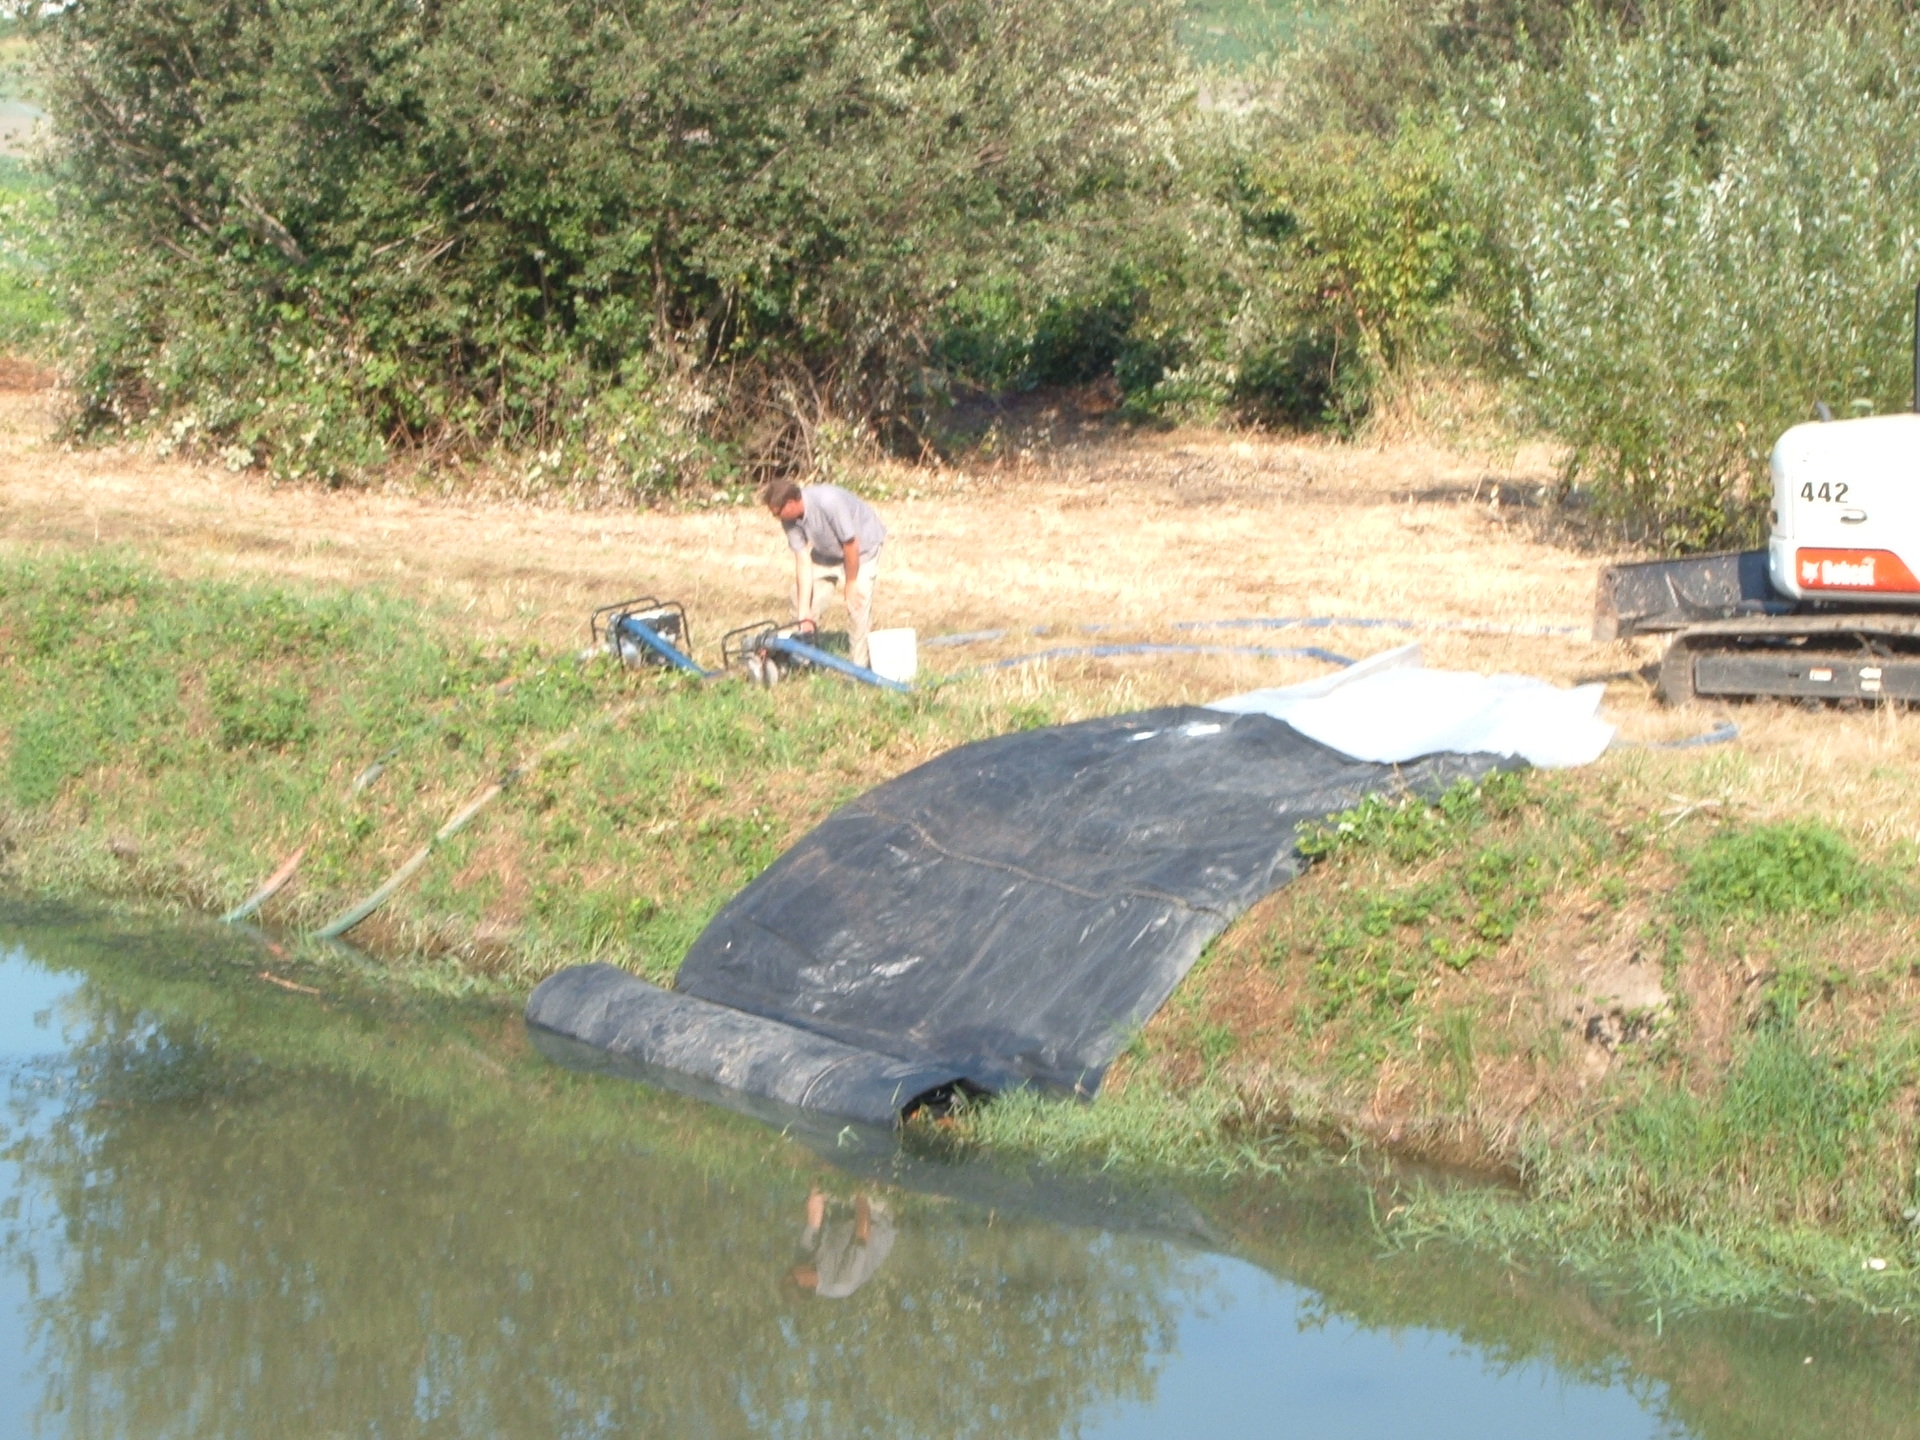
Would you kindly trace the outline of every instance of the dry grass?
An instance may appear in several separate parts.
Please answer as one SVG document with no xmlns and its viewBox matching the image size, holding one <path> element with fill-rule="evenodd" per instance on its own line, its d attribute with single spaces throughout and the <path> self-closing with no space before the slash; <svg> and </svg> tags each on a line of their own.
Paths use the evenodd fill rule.
<svg viewBox="0 0 1920 1440">
<path fill-rule="evenodd" d="M 1202 432 L 1119 432 L 1095 428 L 969 469 L 880 468 L 866 476 L 891 529 L 880 594 L 880 623 L 913 625 L 922 635 L 1046 626 L 1050 634 L 924 654 L 936 670 L 1093 639 L 1075 627 L 1110 624 L 1098 638 L 1284 646 L 1311 644 L 1358 656 L 1410 637 L 1378 630 L 1181 632 L 1180 622 L 1273 615 L 1352 615 L 1517 626 L 1587 626 L 1599 554 L 1555 540 L 1532 500 L 1553 478 L 1554 453 L 1539 445 L 1465 456 L 1424 439 L 1372 445 Z M 783 609 L 786 565 L 774 526 L 753 507 L 583 511 L 374 491 L 275 487 L 258 477 L 126 451 L 65 449 L 52 436 L 54 396 L 35 375 L 3 373 L 0 392 L 0 514 L 7 544 L 17 548 L 129 547 L 173 573 L 384 586 L 462 617 L 490 637 L 576 643 L 593 606 L 642 591 L 684 599 L 706 646 L 724 629 Z M 1628 739 L 1663 740 L 1699 732 L 1722 712 L 1739 719 L 1743 741 L 1727 764 L 1691 756 L 1663 762 L 1683 789 L 1708 775 L 1755 809 L 1832 814 L 1877 836 L 1920 833 L 1920 810 L 1905 776 L 1920 740 L 1910 718 L 1759 707 L 1677 713 L 1657 708 L 1637 670 L 1655 654 L 1647 644 L 1597 645 L 1575 638 L 1434 631 L 1419 634 L 1429 665 L 1532 673 L 1563 683 L 1610 675 L 1606 708 Z M 1324 673 L 1319 662 L 1212 656 L 1175 660 L 1058 661 L 1019 681 L 1072 692 L 1092 709 L 1182 701 Z"/>
<path fill-rule="evenodd" d="M 1650 787 L 1766 815 L 1822 814 L 1878 843 L 1920 833 L 1920 720 L 1887 712 L 1807 713 L 1774 705 L 1665 711 L 1636 672 L 1656 654 L 1651 646 L 1543 636 L 1367 630 L 1179 631 L 1180 622 L 1274 615 L 1338 615 L 1585 629 L 1600 555 L 1554 540 L 1532 500 L 1553 478 L 1554 453 L 1539 444 L 1462 454 L 1421 438 L 1362 445 L 1209 432 L 1141 433 L 1083 425 L 968 468 L 879 467 L 865 477 L 892 531 L 882 570 L 879 623 L 913 625 L 922 635 L 1048 626 L 1047 636 L 1013 633 L 1000 642 L 922 653 L 928 667 L 948 671 L 1053 646 L 1134 639 L 1276 646 L 1315 645 L 1356 656 L 1419 637 L 1429 665 L 1532 673 L 1563 683 L 1609 676 L 1605 711 L 1629 740 L 1677 739 L 1731 714 L 1744 733 L 1732 752 L 1615 756 L 1605 763 L 1643 769 Z M 755 507 L 583 511 L 374 491 L 271 486 L 260 477 L 117 449 L 66 449 L 53 437 L 55 394 L 25 369 L 0 372 L 0 518 L 15 549 L 127 547 L 173 573 L 383 586 L 464 618 L 485 636 L 563 646 L 581 640 L 592 607 L 642 591 L 687 602 L 699 641 L 710 647 L 722 629 L 783 610 L 786 564 L 776 529 Z M 1078 713 L 1195 699 L 1324 674 L 1321 662 L 1221 656 L 1055 661 L 995 676 L 989 684 L 1069 696 Z M 1048 429 L 1046 410 L 1022 418 L 1026 433 Z M 1076 633 L 1085 624 L 1114 626 L 1097 636 Z"/>
<path fill-rule="evenodd" d="M 1591 560 L 1531 541 L 1524 512 L 1487 501 L 1551 479 L 1547 453 L 1524 452 L 1502 470 L 1425 445 L 1365 448 L 1205 433 L 1121 436 L 973 470 L 884 469 L 869 476 L 892 532 L 883 570 L 883 623 L 913 624 L 924 634 L 1005 626 L 1116 623 L 1154 634 L 1179 621 L 1255 615 L 1337 613 L 1584 625 L 1591 605 Z M 49 440 L 52 398 L 41 391 L 0 393 L 0 499 L 11 544 L 131 545 L 180 572 L 268 574 L 343 583 L 384 583 L 471 614 L 488 629 L 559 643 L 574 636 L 590 605 L 639 589 L 675 594 L 691 605 L 705 635 L 781 607 L 785 568 L 772 524 L 754 508 L 576 511 L 388 493 L 272 487 L 258 477 L 117 450 L 66 451 Z M 1541 650 L 1568 668 L 1564 645 Z"/>
</svg>

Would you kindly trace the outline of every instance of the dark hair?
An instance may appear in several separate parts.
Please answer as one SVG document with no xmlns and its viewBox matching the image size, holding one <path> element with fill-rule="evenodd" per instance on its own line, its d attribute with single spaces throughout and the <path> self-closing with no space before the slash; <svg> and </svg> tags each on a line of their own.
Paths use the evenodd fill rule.
<svg viewBox="0 0 1920 1440">
<path fill-rule="evenodd" d="M 785 508 L 790 501 L 801 498 L 801 486 L 791 478 L 776 478 L 763 485 L 759 492 L 760 501 L 770 510 L 777 513 Z"/>
</svg>

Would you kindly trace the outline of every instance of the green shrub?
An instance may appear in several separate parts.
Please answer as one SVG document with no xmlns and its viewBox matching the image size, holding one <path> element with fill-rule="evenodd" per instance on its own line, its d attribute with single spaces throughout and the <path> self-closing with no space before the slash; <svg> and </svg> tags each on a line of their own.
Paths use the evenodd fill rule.
<svg viewBox="0 0 1920 1440">
<path fill-rule="evenodd" d="M 1365 415 L 1382 376 L 1433 332 L 1473 263 L 1480 241 L 1454 196 L 1446 134 L 1413 126 L 1387 139 L 1355 134 L 1287 135 L 1257 115 L 1197 121 L 1183 132 L 1178 186 L 1133 213 L 1129 225 L 1097 231 L 1098 244 L 1056 248 L 1041 267 L 986 276 L 949 299 L 936 357 L 957 380 L 995 390 L 1078 383 L 1110 375 L 1134 417 L 1346 428 Z"/>
<path fill-rule="evenodd" d="M 45 180 L 28 172 L 19 160 L 0 156 L 0 346 L 15 352 L 39 353 L 49 348 L 61 315 L 54 291 L 49 230 L 52 207 Z"/>
<path fill-rule="evenodd" d="M 1300 144 L 1276 144 L 1256 163 L 1246 181 L 1245 224 L 1271 248 L 1265 262 L 1278 294 L 1265 326 L 1241 340 L 1233 398 L 1241 412 L 1301 423 L 1349 425 L 1365 413 L 1380 379 L 1429 333 L 1462 280 L 1478 242 L 1453 193 L 1447 134 L 1409 126 L 1389 140 L 1332 132 Z"/>
<path fill-rule="evenodd" d="M 1096 222 L 1161 171 L 1180 78 L 1168 0 L 819 4 L 788 0 L 721 9 L 680 0 L 454 0 L 425 8 L 402 0 L 322 0 L 295 9 L 253 0 L 106 0 L 52 12 L 41 26 L 68 284 L 78 317 L 78 392 L 92 426 L 141 425 L 239 464 L 264 459 L 288 474 L 350 475 L 405 447 L 523 446 L 536 454 L 534 482 L 650 488 L 760 455 L 793 456 L 793 435 L 829 412 L 895 418 L 912 410 L 942 302 L 977 275 L 1016 272 L 1035 254 Z M 120 126 L 139 114 L 138 145 Z"/>
</svg>

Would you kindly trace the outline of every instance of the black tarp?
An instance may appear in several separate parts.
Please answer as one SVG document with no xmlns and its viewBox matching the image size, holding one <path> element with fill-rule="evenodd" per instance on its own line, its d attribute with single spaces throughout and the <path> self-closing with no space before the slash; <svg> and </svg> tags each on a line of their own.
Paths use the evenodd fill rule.
<svg viewBox="0 0 1920 1440">
<path fill-rule="evenodd" d="M 1429 794 L 1494 767 L 1492 756 L 1435 755 L 1400 767 L 1355 761 L 1268 717 L 1174 707 L 1001 736 L 950 751 L 839 809 L 723 907 L 686 956 L 671 996 L 631 979 L 583 983 L 587 971 L 562 972 L 535 991 L 528 1019 L 643 1061 L 801 1106 L 863 1119 L 959 1079 L 990 1092 L 1026 1082 L 1091 1095 L 1116 1054 L 1168 996 L 1211 938 L 1254 901 L 1298 875 L 1297 830 L 1383 790 Z M 608 986 L 618 986 L 631 1021 L 608 1019 Z"/>
</svg>

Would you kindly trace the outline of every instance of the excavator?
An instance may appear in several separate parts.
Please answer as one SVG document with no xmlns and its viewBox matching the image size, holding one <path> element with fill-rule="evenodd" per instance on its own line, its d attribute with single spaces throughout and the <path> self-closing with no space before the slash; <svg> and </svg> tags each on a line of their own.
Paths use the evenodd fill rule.
<svg viewBox="0 0 1920 1440">
<path fill-rule="evenodd" d="M 1815 421 L 1794 426 L 1780 436 L 1771 454 L 1771 532 L 1766 549 L 1608 566 L 1600 576 L 1594 623 L 1595 640 L 1666 634 L 1670 637 L 1658 667 L 1656 694 L 1667 703 L 1771 697 L 1809 702 L 1920 702 L 1920 290 L 1915 291 L 1913 412 L 1834 420 L 1823 403 Z"/>
</svg>

